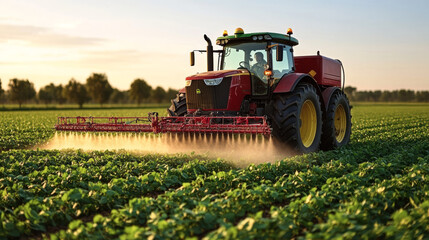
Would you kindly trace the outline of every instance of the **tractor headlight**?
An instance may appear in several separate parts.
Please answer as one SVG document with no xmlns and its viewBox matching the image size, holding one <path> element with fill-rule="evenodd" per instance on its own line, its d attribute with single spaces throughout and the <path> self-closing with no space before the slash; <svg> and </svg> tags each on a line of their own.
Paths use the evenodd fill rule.
<svg viewBox="0 0 429 240">
<path fill-rule="evenodd" d="M 186 79 L 185 84 L 186 87 L 191 86 L 192 80 L 187 80 Z"/>
<path fill-rule="evenodd" d="M 253 36 L 252 39 L 253 40 L 255 41 L 259 38 L 257 36 Z"/>
<path fill-rule="evenodd" d="M 222 81 L 223 78 L 217 78 L 213 79 L 204 79 L 205 84 L 208 86 L 214 86 L 219 85 Z"/>
<path fill-rule="evenodd" d="M 272 40 L 272 37 L 271 36 L 267 34 L 268 35 L 264 35 L 264 39 L 267 40 Z"/>
</svg>

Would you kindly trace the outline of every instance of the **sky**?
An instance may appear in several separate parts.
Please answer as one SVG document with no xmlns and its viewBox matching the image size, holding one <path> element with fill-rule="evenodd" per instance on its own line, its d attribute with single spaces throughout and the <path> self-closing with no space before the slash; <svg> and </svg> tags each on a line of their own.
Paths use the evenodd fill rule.
<svg viewBox="0 0 429 240">
<path fill-rule="evenodd" d="M 145 79 L 150 85 L 178 89 L 184 86 L 186 76 L 206 71 L 205 54 L 196 54 L 196 66 L 189 66 L 189 51 L 207 48 L 202 35 L 207 34 L 214 42 L 226 29 L 231 35 L 238 26 L 246 32 L 271 32 L 286 33 L 288 27 L 293 29 L 295 38 L 299 39 L 299 45 L 294 48 L 294 55 L 313 55 L 319 50 L 322 55 L 343 61 L 346 73 L 346 86 L 353 86 L 360 90 L 393 90 L 398 89 L 429 90 L 429 0 L 398 1 L 374 0 L 348 1 L 341 0 L 307 1 L 230 1 L 206 1 L 198 0 L 166 1 L 124 0 L 120 1 L 72 0 L 55 1 L 51 0 L 0 0 L 0 78 L 5 90 L 10 78 L 29 79 L 37 89 L 50 83 L 65 84 L 72 78 L 84 83 L 91 73 L 105 73 L 113 87 L 126 91 L 135 78 Z"/>
</svg>

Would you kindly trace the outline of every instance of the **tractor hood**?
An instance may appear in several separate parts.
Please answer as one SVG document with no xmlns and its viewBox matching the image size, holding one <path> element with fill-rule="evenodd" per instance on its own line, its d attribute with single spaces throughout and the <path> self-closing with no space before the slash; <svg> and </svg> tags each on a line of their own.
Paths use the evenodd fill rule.
<svg viewBox="0 0 429 240">
<path fill-rule="evenodd" d="M 201 73 L 193 75 L 187 77 L 186 80 L 197 80 L 210 79 L 217 78 L 226 77 L 239 74 L 248 74 L 250 73 L 246 70 L 243 70 L 240 69 L 236 70 L 228 70 L 212 71 Z"/>
</svg>

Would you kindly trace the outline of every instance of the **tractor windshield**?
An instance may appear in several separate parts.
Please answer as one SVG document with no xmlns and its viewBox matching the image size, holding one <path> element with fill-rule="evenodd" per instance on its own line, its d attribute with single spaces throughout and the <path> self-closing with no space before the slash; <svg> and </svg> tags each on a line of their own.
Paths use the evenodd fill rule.
<svg viewBox="0 0 429 240">
<path fill-rule="evenodd" d="M 252 76 L 252 91 L 253 95 L 263 95 L 267 94 L 267 78 L 264 74 L 264 70 L 268 68 L 267 61 L 268 61 L 267 54 L 267 42 L 248 42 L 246 43 L 233 43 L 228 45 L 224 47 L 224 52 L 222 64 L 222 70 L 246 69 L 250 71 Z"/>
<path fill-rule="evenodd" d="M 230 44 L 224 47 L 224 56 L 221 69 L 224 70 L 243 69 L 245 68 L 251 71 L 255 74 L 259 75 L 256 71 L 256 67 L 252 67 L 256 64 L 263 68 L 267 62 L 267 54 L 266 50 L 267 44 L 266 42 L 253 42 L 249 43 L 240 43 Z"/>
</svg>

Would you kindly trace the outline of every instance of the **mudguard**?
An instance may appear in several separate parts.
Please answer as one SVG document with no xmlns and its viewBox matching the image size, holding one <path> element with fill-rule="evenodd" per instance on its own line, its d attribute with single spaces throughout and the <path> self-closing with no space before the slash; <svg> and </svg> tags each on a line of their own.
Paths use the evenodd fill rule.
<svg viewBox="0 0 429 240">
<path fill-rule="evenodd" d="M 324 102 L 325 108 L 326 109 L 328 108 L 329 102 L 331 98 L 331 97 L 336 91 L 340 91 L 342 90 L 338 87 L 329 87 L 325 89 L 322 93 L 322 97 Z"/>
<path fill-rule="evenodd" d="M 319 96 L 319 98 L 323 98 L 321 89 L 320 88 L 315 79 L 308 74 L 302 73 L 292 73 L 286 75 L 282 77 L 277 85 L 274 90 L 273 93 L 285 93 L 292 92 L 299 83 L 304 82 L 311 84 L 316 88 L 317 93 Z M 322 104 L 322 110 L 325 111 L 325 104 Z"/>
<path fill-rule="evenodd" d="M 297 84 L 303 79 L 307 77 L 308 77 L 312 78 L 307 74 L 301 73 L 292 73 L 291 74 L 287 74 L 287 75 L 282 77 L 273 92 L 274 93 L 285 93 L 293 91 Z"/>
</svg>

